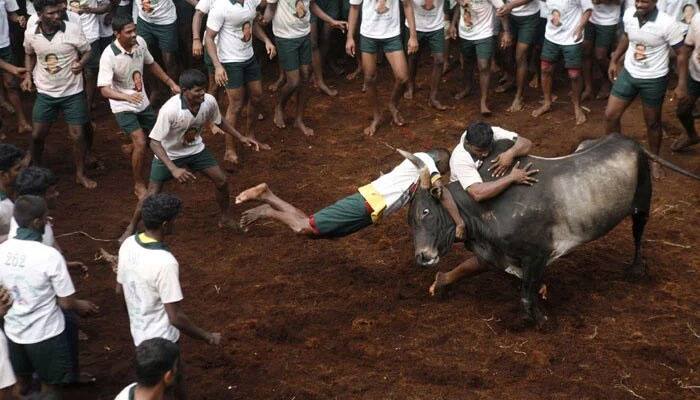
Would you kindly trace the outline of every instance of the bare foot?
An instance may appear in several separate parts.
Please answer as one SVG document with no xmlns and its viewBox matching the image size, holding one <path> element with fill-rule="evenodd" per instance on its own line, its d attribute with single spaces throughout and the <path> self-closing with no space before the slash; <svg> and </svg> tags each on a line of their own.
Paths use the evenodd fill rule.
<svg viewBox="0 0 700 400">
<path fill-rule="evenodd" d="M 665 177 L 665 172 L 660 164 L 652 161 L 650 164 L 651 164 L 651 169 L 652 175 L 655 180 L 659 180 Z"/>
<path fill-rule="evenodd" d="M 522 110 L 523 108 L 524 103 L 523 102 L 522 97 L 515 97 L 511 105 L 506 111 L 509 112 L 517 112 Z"/>
<path fill-rule="evenodd" d="M 592 89 L 588 88 L 585 88 L 581 95 L 581 101 L 583 101 L 590 100 L 592 97 Z"/>
<path fill-rule="evenodd" d="M 442 297 L 447 289 L 447 283 L 445 279 L 445 274 L 441 272 L 437 272 L 435 276 L 435 280 L 429 289 L 429 294 L 434 297 Z"/>
<path fill-rule="evenodd" d="M 97 187 L 97 183 L 95 181 L 88 178 L 84 176 L 76 176 L 75 181 L 80 185 L 86 188 L 87 189 L 93 189 Z"/>
<path fill-rule="evenodd" d="M 3 100 L 4 101 L 0 101 L 0 107 L 8 113 L 10 114 L 14 114 L 15 112 L 15 110 L 13 106 L 8 102 Z"/>
<path fill-rule="evenodd" d="M 492 115 L 492 113 L 486 103 L 482 103 L 480 107 L 480 111 L 481 115 L 487 117 Z"/>
<path fill-rule="evenodd" d="M 413 94 L 414 88 L 412 85 L 408 85 L 403 95 L 404 99 L 410 100 L 413 99 Z"/>
<path fill-rule="evenodd" d="M 460 100 L 470 95 L 472 90 L 471 87 L 468 87 L 454 95 L 454 99 L 456 100 Z"/>
<path fill-rule="evenodd" d="M 536 118 L 544 114 L 549 112 L 551 109 L 551 103 L 543 103 L 543 105 L 532 112 L 531 115 Z"/>
<path fill-rule="evenodd" d="M 240 204 L 251 200 L 255 200 L 260 199 L 263 195 L 269 191 L 268 185 L 266 183 L 262 183 L 250 188 L 245 190 L 235 197 L 235 204 Z"/>
<path fill-rule="evenodd" d="M 284 76 L 282 76 L 274 82 L 272 83 L 268 86 L 268 90 L 271 92 L 275 92 L 279 90 L 279 89 L 284 83 Z"/>
<path fill-rule="evenodd" d="M 531 88 L 536 89 L 539 87 L 539 77 L 536 75 L 530 80 L 529 85 Z"/>
<path fill-rule="evenodd" d="M 239 223 L 239 227 L 244 231 L 242 232 L 247 232 L 250 226 L 262 217 L 266 215 L 268 211 L 272 210 L 271 206 L 267 204 L 263 204 L 243 212 Z"/>
<path fill-rule="evenodd" d="M 346 80 L 350 80 L 348 81 L 354 80 L 357 78 L 362 71 L 363 70 L 359 67 L 352 72 L 346 75 Z"/>
<path fill-rule="evenodd" d="M 147 192 L 147 187 L 145 183 L 136 183 L 134 186 L 134 193 L 139 200 L 141 200 L 146 196 Z"/>
<path fill-rule="evenodd" d="M 514 82 L 509 79 L 504 82 L 495 88 L 495 92 L 498 93 L 505 93 L 505 92 L 509 91 L 515 87 Z"/>
<path fill-rule="evenodd" d="M 685 136 L 681 136 L 676 139 L 671 146 L 671 150 L 676 152 L 686 150 L 687 148 L 699 143 L 700 143 L 700 137 L 696 136 L 692 137 Z"/>
<path fill-rule="evenodd" d="M 547 300 L 548 290 L 547 286 L 546 284 L 542 284 L 538 292 L 538 293 L 543 300 Z"/>
<path fill-rule="evenodd" d="M 128 143 L 130 144 L 125 144 L 121 146 L 121 149 L 124 155 L 130 158 L 134 147 L 132 143 Z"/>
<path fill-rule="evenodd" d="M 282 109 L 278 106 L 276 106 L 274 112 L 273 123 L 280 129 L 286 128 L 285 122 L 284 119 L 284 113 Z"/>
<path fill-rule="evenodd" d="M 380 117 L 379 119 L 373 119 L 372 123 L 368 127 L 364 129 L 363 133 L 368 136 L 373 136 L 376 132 L 381 122 L 381 121 Z"/>
<path fill-rule="evenodd" d="M 436 98 L 433 98 L 429 100 L 429 104 L 434 108 L 440 111 L 448 110 L 447 109 L 447 107 L 440 103 Z"/>
<path fill-rule="evenodd" d="M 294 126 L 300 130 L 304 135 L 308 136 L 312 136 L 314 135 L 314 131 L 310 128 L 305 125 L 303 121 L 299 120 L 294 121 Z"/>
<path fill-rule="evenodd" d="M 32 125 L 25 121 L 26 122 L 19 122 L 18 125 L 18 131 L 20 134 L 31 133 L 32 131 Z"/>
<path fill-rule="evenodd" d="M 580 125 L 584 124 L 587 120 L 585 112 L 582 108 L 578 107 L 575 111 L 575 117 L 576 125 Z"/>
<path fill-rule="evenodd" d="M 395 125 L 400 127 L 405 125 L 405 122 L 399 110 L 395 107 L 390 105 L 389 109 L 392 116 L 392 120 Z"/>
<path fill-rule="evenodd" d="M 331 97 L 334 97 L 338 95 L 338 90 L 329 88 L 326 84 L 322 82 L 317 84 L 318 89 L 323 93 Z"/>
</svg>

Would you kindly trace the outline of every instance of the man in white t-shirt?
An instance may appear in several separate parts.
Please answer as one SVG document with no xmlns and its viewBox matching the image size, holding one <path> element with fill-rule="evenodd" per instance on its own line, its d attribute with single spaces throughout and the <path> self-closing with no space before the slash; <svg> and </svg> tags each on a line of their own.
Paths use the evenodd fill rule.
<svg viewBox="0 0 700 400">
<path fill-rule="evenodd" d="M 0 400 L 4 400 L 9 398 L 11 389 L 17 381 L 12 367 L 8 347 L 7 340 L 1 328 L 0 331 Z M 0 318 L 4 317 L 4 316 L 12 305 L 12 297 L 9 291 L 4 287 L 0 285 Z"/>
<path fill-rule="evenodd" d="M 226 175 L 219 166 L 216 160 L 206 147 L 201 136 L 203 128 L 210 124 L 218 126 L 224 133 L 231 135 L 247 146 L 252 146 L 255 151 L 259 151 L 261 144 L 254 139 L 243 136 L 221 116 L 218 106 L 214 97 L 206 93 L 206 76 L 200 70 L 186 70 L 180 77 L 181 94 L 173 96 L 161 107 L 155 124 L 149 135 L 150 140 L 149 145 L 155 156 L 151 165 L 150 180 L 147 195 L 159 193 L 166 182 L 174 178 L 180 183 L 187 183 L 196 179 L 194 172 L 201 172 L 214 183 L 216 190 L 216 199 L 220 210 L 219 227 L 233 226 L 234 223 L 229 214 L 229 187 Z M 140 204 L 138 204 L 132 220 L 122 236 L 121 241 L 133 234 L 140 219 Z"/>
<path fill-rule="evenodd" d="M 20 393 L 26 393 L 32 381 L 32 375 L 36 373 L 42 385 L 42 394 L 48 398 L 60 397 L 60 386 L 72 380 L 71 361 L 65 329 L 65 321 L 62 309 L 73 310 L 82 315 L 96 314 L 99 309 L 94 303 L 74 298 L 75 290 L 64 260 L 58 251 L 41 243 L 42 234 L 48 218 L 48 210 L 43 199 L 37 196 L 21 196 L 15 201 L 14 217 L 19 225 L 17 236 L 9 239 L 0 246 L 0 284 L 11 291 L 13 303 L 6 315 L 4 328 L 8 341 L 13 369 L 17 375 Z"/>
<path fill-rule="evenodd" d="M 26 25 L 26 17 L 17 14 L 19 7 L 16 0 L 0 0 L 0 60 L 12 65 L 16 64 L 15 58 L 10 41 L 9 21 L 16 23 L 23 29 Z M 7 97 L 15 111 L 17 119 L 18 128 L 18 132 L 22 134 L 31 132 L 31 126 L 28 121 L 22 105 L 17 78 L 10 71 L 2 70 L 2 76 L 3 82 L 7 90 Z"/>
<path fill-rule="evenodd" d="M 100 69 L 97 82 L 103 96 L 109 100 L 111 109 L 122 132 L 130 136 L 132 143 L 131 161 L 134 184 L 134 192 L 139 200 L 145 196 L 147 189 L 146 177 L 147 171 L 147 138 L 156 120 L 156 115 L 151 105 L 145 88 L 144 69 L 145 64 L 152 74 L 164 83 L 175 93 L 180 93 L 179 87 L 154 60 L 144 40 L 136 35 L 136 26 L 130 18 L 122 16 L 116 16 L 113 21 L 113 29 L 116 33 L 116 38 L 103 52 L 100 61 Z"/>
<path fill-rule="evenodd" d="M 243 213 L 240 224 L 242 229 L 247 230 L 251 224 L 262 218 L 270 218 L 286 224 L 294 233 L 312 238 L 335 238 L 347 236 L 373 224 L 378 224 L 389 215 L 397 211 L 409 202 L 419 185 L 422 169 L 415 164 L 422 164 L 429 172 L 431 185 L 457 225 L 456 235 L 461 238 L 464 233 L 464 223 L 448 190 L 442 190 L 442 175 L 448 173 L 449 153 L 446 149 L 434 149 L 430 151 L 412 154 L 408 153 L 401 153 L 406 159 L 392 170 L 367 185 L 360 187 L 356 192 L 309 216 L 297 208 L 276 196 L 269 188 L 267 184 L 263 183 L 242 192 L 235 198 L 237 204 L 253 200 L 266 203 L 262 205 L 248 210 Z"/>
<path fill-rule="evenodd" d="M 286 127 L 284 115 L 284 111 L 288 101 L 294 95 L 296 107 L 294 126 L 307 136 L 313 135 L 315 131 L 304 124 L 303 115 L 308 98 L 305 93 L 304 86 L 308 85 L 312 55 L 312 46 L 310 37 L 311 27 L 310 19 L 312 13 L 331 26 L 344 31 L 348 23 L 335 20 L 330 17 L 317 5 L 315 0 L 298 0 L 294 1 L 286 0 L 268 0 L 263 21 L 266 25 L 271 20 L 280 67 L 284 71 L 286 83 L 280 88 L 274 114 L 273 122 L 278 128 L 282 129 Z"/>
<path fill-rule="evenodd" d="M 348 20 L 348 29 L 346 43 L 346 53 L 354 58 L 356 51 L 355 34 L 361 14 L 360 31 L 360 49 L 362 56 L 362 68 L 367 96 L 370 100 L 373 110 L 373 121 L 364 131 L 364 135 L 373 136 L 382 121 L 382 107 L 377 91 L 377 53 L 383 51 L 391 67 L 395 79 L 388 108 L 391 114 L 393 123 L 397 126 L 403 126 L 405 122 L 398 109 L 399 102 L 404 92 L 408 78 L 408 68 L 402 44 L 399 3 L 402 3 L 408 27 L 407 53 L 411 55 L 417 52 L 418 44 L 413 7 L 413 2 L 409 0 L 350 0 L 350 10 Z"/>
<path fill-rule="evenodd" d="M 601 71 L 602 80 L 600 89 L 595 96 L 595 100 L 605 99 L 610 95 L 611 83 L 607 76 L 607 71 L 609 64 L 609 55 L 615 46 L 622 7 L 621 0 L 593 0 L 593 10 L 590 18 L 585 28 L 583 47 L 583 68 L 584 88 L 581 98 L 582 102 L 593 98 L 593 64 Z"/>
<path fill-rule="evenodd" d="M 606 133 L 621 132 L 621 117 L 638 94 L 641 99 L 649 146 L 652 153 L 659 154 L 662 140 L 661 113 L 669 78 L 669 57 L 671 49 L 678 55 L 676 63 L 679 78 L 678 88 L 687 88 L 688 82 L 682 80 L 688 77 L 688 56 L 684 44 L 683 26 L 656 7 L 656 0 L 636 0 L 635 6 L 627 9 L 623 16 L 624 33 L 611 57 L 608 75 L 614 83 L 605 111 L 606 121 Z M 659 164 L 652 161 L 651 166 L 654 179 L 660 179 L 663 173 Z M 620 70 L 620 65 L 624 57 L 624 67 Z"/>
<path fill-rule="evenodd" d="M 185 313 L 181 305 L 183 298 L 179 277 L 179 264 L 164 242 L 167 235 L 172 234 L 175 221 L 181 209 L 182 203 L 177 197 L 167 194 L 155 194 L 149 196 L 143 201 L 142 216 L 145 232 L 128 237 L 121 245 L 118 256 L 117 285 L 117 292 L 123 292 L 124 298 L 129 316 L 130 329 L 135 346 L 140 346 L 146 339 L 161 338 L 179 344 L 180 331 L 193 338 L 201 340 L 213 345 L 220 345 L 221 334 L 206 331 L 195 325 Z M 178 392 L 182 392 L 182 388 L 179 384 Z"/>
<path fill-rule="evenodd" d="M 544 99 L 543 105 L 532 112 L 532 117 L 538 117 L 550 111 L 552 106 L 552 89 L 554 68 L 558 60 L 563 57 L 564 65 L 571 83 L 571 97 L 576 125 L 580 125 L 586 122 L 586 115 L 580 104 L 583 81 L 582 77 L 583 55 L 582 45 L 585 27 L 593 11 L 593 5 L 591 0 L 547 0 L 548 21 L 546 26 L 545 39 L 540 56 L 541 62 L 541 83 Z"/>
<path fill-rule="evenodd" d="M 427 44 L 433 61 L 432 71 L 430 77 L 429 104 L 437 110 L 442 111 L 448 109 L 437 99 L 438 86 L 442 77 L 445 60 L 445 18 L 446 0 L 411 0 L 413 4 L 417 36 L 420 50 Z M 407 100 L 413 98 L 419 55 L 419 51 L 408 56 L 409 78 L 404 96 Z M 409 31 L 408 20 L 405 20 L 405 31 Z M 404 36 L 406 46 L 410 35 Z"/>
<path fill-rule="evenodd" d="M 143 341 L 136 349 L 136 382 L 127 386 L 116 396 L 114 400 L 165 400 L 165 393 L 168 388 L 174 386 L 178 378 L 180 353 L 178 346 L 170 341 L 162 338 L 154 338 Z"/>
<path fill-rule="evenodd" d="M 229 103 L 225 117 L 228 123 L 235 128 L 247 97 L 248 100 L 247 123 L 247 138 L 255 140 L 255 135 L 253 125 L 258 114 L 257 112 L 262 94 L 261 71 L 253 49 L 253 36 L 264 42 L 267 55 L 271 60 L 276 54 L 276 48 L 259 23 L 256 10 L 262 0 L 251 0 L 245 1 L 231 0 L 213 2 L 208 17 L 205 38 L 206 49 L 214 67 L 215 80 L 218 86 L 225 87 Z M 225 160 L 234 163 L 238 162 L 235 146 L 232 141 L 227 147 Z"/>
<path fill-rule="evenodd" d="M 685 38 L 685 47 L 681 52 L 685 58 L 689 58 L 689 66 L 687 71 L 679 71 L 690 76 L 679 76 L 679 84 L 675 90 L 675 97 L 677 101 L 676 114 L 678 118 L 685 130 L 686 134 L 678 137 L 671 146 L 672 151 L 682 151 L 694 145 L 700 143 L 700 139 L 695 128 L 695 121 L 693 113 L 697 100 L 700 96 L 700 14 L 695 14 L 690 22 L 688 31 Z M 687 86 L 683 88 L 680 84 L 681 81 L 687 81 Z"/>
<path fill-rule="evenodd" d="M 61 110 L 68 127 L 69 135 L 73 141 L 76 175 L 76 182 L 88 189 L 94 189 L 98 184 L 85 175 L 85 162 L 87 147 L 84 125 L 89 122 L 88 111 L 85 97 L 82 73 L 90 57 L 90 46 L 83 33 L 81 27 L 69 22 L 63 21 L 63 8 L 60 0 L 36 0 L 34 4 L 38 13 L 39 23 L 35 26 L 29 26 L 25 33 L 24 44 L 25 54 L 25 64 L 28 70 L 21 87 L 26 91 L 30 91 L 35 84 L 38 93 L 34 104 L 31 154 L 32 162 L 40 164 L 46 137 Z"/>
<path fill-rule="evenodd" d="M 145 40 L 149 49 L 154 53 L 156 49 L 160 49 L 167 73 L 173 80 L 177 79 L 179 71 L 177 57 L 177 53 L 179 49 L 177 19 L 177 14 L 175 5 L 173 0 L 134 0 L 133 6 L 136 11 L 137 34 Z"/>
<path fill-rule="evenodd" d="M 530 169 L 530 164 L 521 169 L 518 163 L 512 164 L 516 158 L 527 155 L 532 147 L 532 142 L 510 131 L 497 127 L 493 127 L 483 122 L 470 124 L 461 137 L 460 141 L 452 152 L 450 159 L 450 182 L 459 182 L 460 185 L 474 201 L 481 202 L 496 197 L 513 185 L 532 185 L 538 181 L 534 176 L 540 170 Z M 478 274 L 487 270 L 488 266 L 479 261 L 477 257 L 473 256 L 447 273 L 438 272 L 429 290 L 431 295 L 436 295 L 443 291 L 446 287 L 461 279 Z M 510 148 L 499 155 L 488 169 L 497 179 L 484 183 L 478 170 L 482 165 L 483 161 L 491 152 L 494 142 L 500 140 L 509 140 L 515 143 Z"/>
<path fill-rule="evenodd" d="M 479 72 L 480 104 L 480 113 L 485 116 L 491 115 L 491 111 L 487 104 L 491 75 L 491 63 L 495 49 L 496 21 L 496 10 L 504 6 L 503 0 L 461 0 L 457 2 L 458 12 L 454 13 L 449 33 L 452 38 L 459 37 L 460 49 L 465 61 L 464 76 L 464 89 L 454 96 L 458 100 L 465 98 L 472 92 L 473 68 L 472 59 L 476 62 Z M 500 21 L 503 27 L 500 45 L 504 49 L 510 46 L 512 41 L 510 30 L 509 20 L 507 16 L 501 16 Z"/>
</svg>

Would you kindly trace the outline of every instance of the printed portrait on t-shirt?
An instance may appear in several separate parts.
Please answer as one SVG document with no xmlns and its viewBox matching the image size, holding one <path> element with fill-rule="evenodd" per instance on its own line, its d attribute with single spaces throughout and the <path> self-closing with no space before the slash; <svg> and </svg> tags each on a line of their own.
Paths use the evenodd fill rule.
<svg viewBox="0 0 700 400">
<path fill-rule="evenodd" d="M 192 127 L 187 130 L 183 136 L 182 141 L 183 145 L 190 145 L 194 143 L 196 139 L 199 135 L 200 129 L 199 127 Z"/>
<path fill-rule="evenodd" d="M 422 6 L 423 9 L 427 11 L 430 11 L 434 9 L 435 7 L 434 0 L 425 0 Z"/>
<path fill-rule="evenodd" d="M 53 75 L 60 71 L 62 69 L 59 65 L 59 60 L 57 55 L 53 53 L 51 53 L 46 55 L 44 59 L 45 69 L 49 74 Z"/>
<path fill-rule="evenodd" d="M 154 6 L 157 4 L 158 0 L 142 0 L 142 4 L 141 8 L 143 12 L 148 13 L 152 13 L 154 9 Z"/>
<path fill-rule="evenodd" d="M 71 11 L 76 13 L 80 12 L 81 5 L 80 1 L 76 0 L 72 0 L 69 2 L 69 6 Z"/>
<path fill-rule="evenodd" d="M 303 0 L 294 0 L 294 6 L 295 12 L 294 14 L 297 18 L 302 19 L 306 16 L 307 12 L 306 8 L 304 4 Z"/>
<path fill-rule="evenodd" d="M 559 27 L 562 25 L 561 20 L 561 14 L 559 10 L 555 9 L 550 13 L 550 20 L 553 26 Z"/>
<path fill-rule="evenodd" d="M 136 70 L 132 73 L 133 89 L 134 90 L 138 92 L 142 92 L 143 90 L 143 80 L 141 72 L 138 70 Z"/>
<path fill-rule="evenodd" d="M 695 13 L 695 7 L 691 4 L 687 4 L 683 7 L 682 12 L 682 17 L 681 22 L 682 22 L 689 25 Z"/>
<path fill-rule="evenodd" d="M 377 3 L 375 7 L 375 10 L 377 14 L 383 14 L 389 11 L 390 6 L 389 2 L 391 1 L 389 0 L 377 0 Z"/>
<path fill-rule="evenodd" d="M 242 29 L 243 36 L 242 41 L 245 42 L 249 42 L 252 38 L 252 25 L 250 21 L 247 21 L 243 24 Z"/>
<path fill-rule="evenodd" d="M 637 61 L 641 61 L 639 62 L 646 60 L 647 56 L 646 55 L 646 47 L 645 45 L 641 43 L 637 43 L 635 46 L 634 51 L 634 60 Z"/>
<path fill-rule="evenodd" d="M 473 21 L 472 12 L 470 4 L 471 3 L 467 0 L 462 5 L 462 16 L 464 23 L 467 28 L 467 29 L 471 29 L 473 26 Z"/>
</svg>

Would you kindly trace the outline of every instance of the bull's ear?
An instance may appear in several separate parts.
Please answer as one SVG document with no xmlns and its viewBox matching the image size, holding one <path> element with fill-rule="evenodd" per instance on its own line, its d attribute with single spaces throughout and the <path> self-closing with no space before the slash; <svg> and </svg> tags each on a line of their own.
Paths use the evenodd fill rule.
<svg viewBox="0 0 700 400">
<path fill-rule="evenodd" d="M 429 190 L 429 192 L 434 199 L 440 200 L 442 196 L 442 187 L 436 186 L 432 186 Z"/>
</svg>

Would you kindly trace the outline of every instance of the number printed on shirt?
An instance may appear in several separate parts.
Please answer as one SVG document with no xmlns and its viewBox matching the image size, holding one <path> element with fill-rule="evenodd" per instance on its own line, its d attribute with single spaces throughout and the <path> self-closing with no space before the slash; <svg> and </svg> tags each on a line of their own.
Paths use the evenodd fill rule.
<svg viewBox="0 0 700 400">
<path fill-rule="evenodd" d="M 19 253 L 9 252 L 6 254 L 5 265 L 6 265 L 19 268 L 24 268 L 25 266 L 26 255 Z"/>
</svg>

